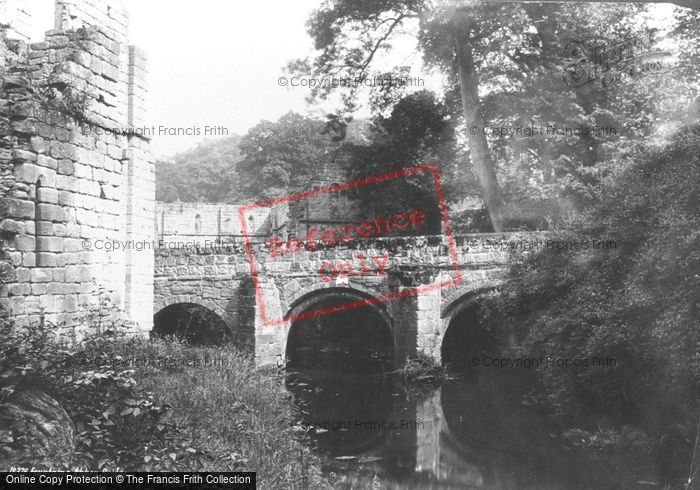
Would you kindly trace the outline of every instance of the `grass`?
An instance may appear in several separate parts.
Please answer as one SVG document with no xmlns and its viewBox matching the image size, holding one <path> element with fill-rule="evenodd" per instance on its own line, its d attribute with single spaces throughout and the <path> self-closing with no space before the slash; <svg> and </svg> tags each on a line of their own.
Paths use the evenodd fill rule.
<svg viewBox="0 0 700 490">
<path fill-rule="evenodd" d="M 172 406 L 172 419 L 191 446 L 207 455 L 199 471 L 257 471 L 259 488 L 331 488 L 320 472 L 317 456 L 292 433 L 293 417 L 291 401 L 283 385 L 282 375 L 275 370 L 258 370 L 250 357 L 231 346 L 217 347 L 196 347 L 173 341 L 129 340 L 113 344 L 113 355 L 134 363 L 136 371 L 134 377 L 142 388 L 152 393 L 157 401 Z"/>
<path fill-rule="evenodd" d="M 401 384 L 405 386 L 418 386 L 425 385 L 432 386 L 439 385 L 450 379 L 454 379 L 454 376 L 450 374 L 446 367 L 436 364 L 434 360 L 424 355 L 419 354 L 405 361 L 397 370 L 388 373 Z"/>
<path fill-rule="evenodd" d="M 259 489 L 333 488 L 322 474 L 320 457 L 300 440 L 293 429 L 296 421 L 291 397 L 284 387 L 283 372 L 257 369 L 251 357 L 230 345 L 218 347 L 195 347 L 173 340 L 150 340 L 129 337 L 122 332 L 92 336 L 79 344 L 71 344 L 53 334 L 55 327 L 42 324 L 30 329 L 15 329 L 10 323 L 0 323 L 0 417 L 26 389 L 38 389 L 54 397 L 66 411 L 74 425 L 75 449 L 43 454 L 32 442 L 33 429 L 41 431 L 41 427 L 18 420 L 0 426 L 0 467 L 12 463 L 21 466 L 100 471 L 255 471 Z"/>
</svg>

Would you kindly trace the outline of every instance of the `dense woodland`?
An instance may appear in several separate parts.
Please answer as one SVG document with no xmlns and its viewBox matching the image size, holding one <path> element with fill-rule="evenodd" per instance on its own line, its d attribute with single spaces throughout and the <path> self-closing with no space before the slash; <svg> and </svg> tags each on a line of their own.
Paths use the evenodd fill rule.
<svg viewBox="0 0 700 490">
<path fill-rule="evenodd" d="M 308 27 L 318 53 L 315 57 L 291 62 L 289 68 L 303 75 L 353 76 L 369 73 L 376 58 L 391 47 L 392 35 L 414 35 L 427 70 L 444 75 L 448 82 L 443 93 L 394 87 L 372 89 L 368 95 L 350 90 L 343 93 L 344 106 L 323 122 L 290 112 L 275 122 L 262 121 L 245 135 L 205 144 L 157 165 L 158 200 L 243 202 L 303 190 L 321 163 L 342 154 L 350 163 L 350 179 L 431 162 L 439 164 L 450 204 L 475 196 L 483 198 L 487 220 L 483 228 L 470 229 L 453 217 L 459 231 L 545 229 L 562 239 L 614 240 L 613 250 L 542 251 L 514 260 L 509 283 L 482 306 L 482 322 L 501 340 L 502 349 L 532 356 L 614 357 L 618 366 L 538 370 L 540 400 L 565 420 L 593 426 L 602 420 L 639 424 L 653 433 L 668 434 L 672 426 L 686 442 L 694 439 L 700 395 L 700 117 L 700 11 L 677 8 L 663 43 L 677 58 L 658 69 L 641 72 L 615 64 L 604 67 L 607 77 L 574 87 L 564 81 L 576 59 L 569 48 L 571 40 L 602 40 L 608 42 L 645 37 L 652 18 L 649 6 L 600 4 L 488 5 L 459 9 L 450 2 L 329 0 L 310 18 Z M 469 132 L 472 127 L 584 126 L 614 127 L 615 133 L 518 137 Z M 357 196 L 371 206 L 390 208 L 408 202 L 434 206 L 428 185 L 418 182 L 409 194 L 378 192 Z M 370 121 L 352 121 L 352 114 L 364 99 L 374 114 Z M 330 96 L 330 89 L 312 93 L 316 101 Z"/>
</svg>

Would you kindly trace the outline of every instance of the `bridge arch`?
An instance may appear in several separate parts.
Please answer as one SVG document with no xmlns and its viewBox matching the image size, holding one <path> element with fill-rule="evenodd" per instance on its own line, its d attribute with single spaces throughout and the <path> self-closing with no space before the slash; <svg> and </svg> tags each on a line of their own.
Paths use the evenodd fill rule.
<svg viewBox="0 0 700 490">
<path fill-rule="evenodd" d="M 438 339 L 439 353 L 439 360 L 444 364 L 452 362 L 452 358 L 459 349 L 465 349 L 464 353 L 469 352 L 474 355 L 485 349 L 491 349 L 494 340 L 478 323 L 475 315 L 478 304 L 489 293 L 495 290 L 496 284 L 486 283 L 466 289 L 461 288 L 453 294 L 449 300 L 444 302 L 441 311 L 441 328 Z M 474 345 L 464 345 L 466 343 Z"/>
<path fill-rule="evenodd" d="M 354 371 L 377 369 L 392 362 L 395 352 L 394 329 L 393 320 L 385 302 L 378 301 L 377 296 L 365 291 L 351 287 L 339 287 L 313 287 L 307 292 L 298 296 L 291 304 L 287 314 L 287 318 L 302 317 L 290 322 L 284 340 L 283 351 L 289 367 L 318 368 L 326 361 L 338 368 L 344 363 L 345 368 L 352 367 Z M 304 314 L 320 310 L 330 310 L 330 312 L 306 317 Z M 364 303 L 350 308 L 344 306 L 358 302 Z"/>
<path fill-rule="evenodd" d="M 173 335 L 193 344 L 202 344 L 219 345 L 230 341 L 232 337 L 232 332 L 221 316 L 211 308 L 190 302 L 173 302 L 156 312 L 154 316 L 154 326 L 150 335 L 160 337 Z"/>
<path fill-rule="evenodd" d="M 348 287 L 316 284 L 299 291 L 295 298 L 290 304 L 286 317 L 291 318 L 301 314 L 322 299 L 331 297 L 344 299 L 344 303 L 353 303 L 363 301 L 371 302 L 368 306 L 374 309 L 385 321 L 393 333 L 393 318 L 389 307 L 391 302 L 381 301 L 377 300 L 378 294 L 374 291 L 361 285 L 354 284 Z"/>
<path fill-rule="evenodd" d="M 207 308 L 220 317 L 228 327 L 231 332 L 233 331 L 234 324 L 230 314 L 219 304 L 207 298 L 204 298 L 195 294 L 186 294 L 182 295 L 157 296 L 154 301 L 154 316 L 162 310 L 170 306 L 182 303 L 189 303 L 198 305 Z"/>
<path fill-rule="evenodd" d="M 490 282 L 478 284 L 465 288 L 461 288 L 449 291 L 452 294 L 446 294 L 441 307 L 440 317 L 442 318 L 442 322 L 445 328 L 454 317 L 473 302 L 496 289 L 497 285 Z"/>
<path fill-rule="evenodd" d="M 350 280 L 347 285 L 338 285 L 331 283 L 317 281 L 307 284 L 294 280 L 283 286 L 282 303 L 282 309 L 287 312 L 286 318 L 298 314 L 300 302 L 312 299 L 314 296 L 322 294 L 335 294 L 336 291 L 344 291 L 348 296 L 348 302 L 371 300 L 380 296 L 386 293 L 377 288 L 369 287 L 362 283 Z M 387 315 L 387 321 L 393 325 L 393 317 L 391 307 L 391 301 L 386 302 L 377 302 L 377 307 Z"/>
</svg>

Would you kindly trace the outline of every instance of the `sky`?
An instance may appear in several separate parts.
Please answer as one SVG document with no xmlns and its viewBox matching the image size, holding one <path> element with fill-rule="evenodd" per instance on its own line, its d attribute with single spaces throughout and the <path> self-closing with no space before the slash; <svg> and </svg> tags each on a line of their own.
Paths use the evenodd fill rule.
<svg viewBox="0 0 700 490">
<path fill-rule="evenodd" d="M 268 0 L 252 2 L 221 0 L 129 0 L 127 4 L 131 15 L 130 41 L 145 50 L 149 56 L 151 124 L 179 127 L 223 126 L 231 133 L 243 134 L 262 119 L 275 120 L 288 111 L 301 111 L 305 109 L 304 90 L 287 89 L 278 85 L 278 78 L 286 73 L 282 68 L 288 61 L 311 51 L 312 43 L 305 31 L 305 20 L 319 0 L 272 1 Z M 170 154 L 192 147 L 200 138 L 195 137 L 171 136 L 152 141 L 155 154 Z"/>
<path fill-rule="evenodd" d="M 259 1 L 209 0 L 125 0 L 130 16 L 130 42 L 144 50 L 148 57 L 148 126 L 175 128 L 197 128 L 201 134 L 190 136 L 153 136 L 151 148 L 157 157 L 166 157 L 193 147 L 208 137 L 203 134 L 206 126 L 219 127 L 218 134 L 243 134 L 262 120 L 276 120 L 287 112 L 292 111 L 322 116 L 336 107 L 331 103 L 318 107 L 309 107 L 305 101 L 309 89 L 301 87 L 280 86 L 280 77 L 291 77 L 283 67 L 291 60 L 313 53 L 313 43 L 306 31 L 306 21 L 313 10 L 319 6 L 322 0 L 265 0 Z M 423 71 L 420 56 L 415 47 L 415 39 L 394 41 L 391 54 L 385 58 L 382 68 L 406 65 L 412 66 L 411 75 L 426 79 L 425 88 L 440 88 L 441 79 Z M 54 0 L 32 0 L 33 41 L 42 41 L 44 32 L 54 27 Z M 362 117 L 369 114 L 361 112 L 355 116 Z M 666 14 L 670 13 L 670 6 L 665 6 Z"/>
<path fill-rule="evenodd" d="M 320 0 L 273 1 L 269 0 L 250 2 L 221 0 L 125 0 L 130 16 L 130 43 L 142 48 L 149 57 L 149 125 L 186 128 L 197 127 L 203 132 L 205 126 L 222 126 L 231 134 L 242 134 L 263 119 L 275 120 L 288 111 L 307 112 L 306 89 L 279 86 L 279 78 L 289 74 L 282 68 L 288 61 L 311 53 L 313 44 L 305 29 L 306 20 L 313 9 L 320 4 Z M 205 137 L 201 136 L 166 136 L 153 138 L 152 149 L 157 156 L 171 155 L 194 146 Z M 53 28 L 53 0 L 31 1 L 33 12 L 33 41 L 42 40 L 44 31 Z"/>
</svg>

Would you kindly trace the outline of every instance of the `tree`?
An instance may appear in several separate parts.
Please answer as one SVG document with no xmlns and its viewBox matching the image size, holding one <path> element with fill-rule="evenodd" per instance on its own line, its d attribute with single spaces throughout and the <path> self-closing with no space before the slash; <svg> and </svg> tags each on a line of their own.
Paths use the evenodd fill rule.
<svg viewBox="0 0 700 490">
<path fill-rule="evenodd" d="M 240 149 L 244 156 L 239 165 L 241 193 L 247 200 L 257 200 L 275 197 L 295 192 L 309 191 L 313 178 L 319 177 L 318 173 L 325 163 L 331 162 L 339 146 L 328 133 L 324 122 L 290 112 L 281 117 L 277 122 L 263 121 L 251 129 L 241 140 Z"/>
<path fill-rule="evenodd" d="M 447 74 L 446 103 L 460 106 L 462 138 L 468 145 L 472 168 L 495 229 L 500 231 L 508 223 L 507 197 L 498 179 L 499 164 L 493 151 L 493 140 L 482 129 L 499 117 L 514 120 L 513 100 L 520 100 L 523 107 L 536 98 L 550 111 L 543 114 L 539 122 L 564 126 L 574 122 L 594 122 L 603 115 L 598 108 L 609 94 L 593 84 L 582 88 L 564 86 L 562 75 L 570 61 L 564 48 L 571 39 L 599 38 L 615 41 L 635 35 L 634 17 L 644 9 L 618 5 L 572 5 L 550 6 L 518 4 L 501 5 L 442 1 L 435 2 L 386 0 L 378 2 L 360 2 L 349 0 L 330 0 L 314 13 L 309 23 L 309 30 L 319 54 L 312 59 L 290 63 L 291 69 L 316 76 L 331 76 L 355 79 L 365 76 L 381 50 L 390 49 L 393 36 L 409 33 L 417 38 L 426 66 Z M 549 183 L 560 175 L 554 170 L 557 166 L 573 177 L 577 186 L 594 184 L 596 172 L 585 169 L 599 159 L 600 138 L 589 134 L 576 137 L 580 140 L 573 155 L 556 162 L 560 155 L 547 143 L 520 155 L 539 166 Z M 347 112 L 355 108 L 357 87 L 344 92 Z M 322 85 L 312 92 L 312 97 L 326 97 L 334 87 Z M 502 162 L 519 166 L 520 158 L 514 162 Z M 490 98 L 490 107 L 485 107 L 485 98 Z M 503 98 L 502 103 L 493 103 L 499 97 Z M 570 142 L 556 141 L 559 146 Z"/>
<path fill-rule="evenodd" d="M 457 69 L 465 124 L 469 128 L 485 128 L 478 90 L 479 86 L 469 34 L 475 27 L 475 21 L 466 8 L 456 8 L 451 16 Z M 495 231 L 502 231 L 504 224 L 504 204 L 486 137 L 483 131 L 475 133 L 469 130 L 467 136 L 472 162 L 482 193 L 482 197 L 490 216 Z"/>
<path fill-rule="evenodd" d="M 468 185 L 469 175 L 458 171 L 457 163 L 461 157 L 448 108 L 437 100 L 433 92 L 421 91 L 403 97 L 394 106 L 389 117 L 378 116 L 374 118 L 370 133 L 370 143 L 366 145 L 345 144 L 342 151 L 349 156 L 350 180 L 357 180 L 426 164 L 438 164 L 447 200 L 451 200 L 459 185 Z M 409 209 L 419 209 L 427 214 L 426 225 L 420 229 L 422 234 L 440 234 L 442 220 L 433 175 L 426 173 L 357 188 L 355 193 L 368 217 L 403 212 Z"/>
<path fill-rule="evenodd" d="M 426 52 L 430 51 L 431 44 L 437 39 L 444 41 L 444 27 L 449 26 L 453 38 L 451 45 L 456 54 L 457 72 L 460 80 L 463 114 L 468 126 L 483 126 L 478 95 L 478 82 L 469 40 L 477 23 L 473 20 L 480 16 L 468 14 L 465 9 L 457 7 L 435 8 L 420 0 L 405 2 L 394 0 L 375 2 L 357 2 L 349 0 L 335 0 L 327 3 L 313 15 L 309 25 L 309 32 L 315 40 L 316 48 L 322 51 L 312 65 L 308 62 L 296 62 L 291 65 L 295 70 L 355 78 L 364 77 L 374 58 L 394 33 L 402 28 L 404 23 L 413 19 L 419 19 L 422 41 Z M 495 229 L 500 230 L 503 224 L 503 202 L 488 148 L 485 135 L 467 132 L 473 167 Z M 322 95 L 329 87 L 321 87 L 313 94 Z M 353 101 L 353 94 L 345 98 L 351 109 Z M 505 14 L 507 7 L 494 10 Z M 438 64 L 446 61 L 442 52 Z M 506 20 L 506 13 L 501 20 Z"/>
<path fill-rule="evenodd" d="M 569 369 L 546 366 L 538 371 L 549 401 L 557 408 L 560 415 L 572 417 L 576 422 L 594 417 L 612 417 L 616 422 L 644 421 L 653 423 L 653 431 L 662 432 L 674 424 L 696 422 L 700 381 L 697 359 L 700 336 L 697 313 L 700 302 L 700 233 L 700 197 L 697 184 L 700 180 L 700 127 L 683 128 L 663 147 L 638 143 L 629 159 L 623 160 L 601 186 L 599 202 L 549 238 L 553 242 L 582 244 L 576 251 L 549 247 L 515 261 L 502 291 L 485 310 L 484 324 L 509 339 L 518 356 L 548 356 L 575 359 L 611 358 L 617 361 L 606 365 L 588 364 Z"/>
<path fill-rule="evenodd" d="M 202 143 L 195 148 L 178 154 L 171 160 L 156 160 L 156 199 L 161 202 L 172 202 L 176 201 L 191 202 L 238 202 L 240 198 L 237 173 L 239 163 L 242 157 L 239 151 L 240 136 L 235 135 L 218 140 Z"/>
</svg>

